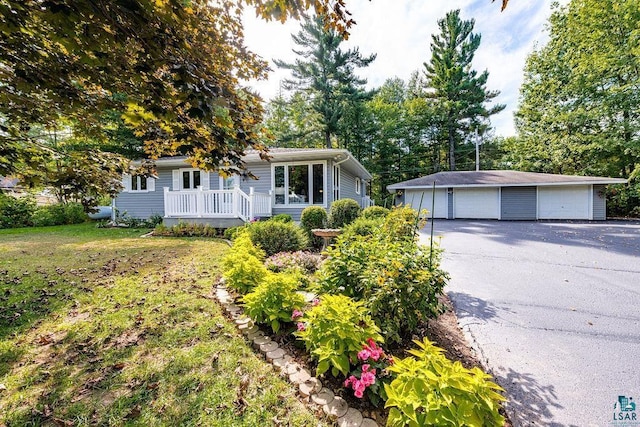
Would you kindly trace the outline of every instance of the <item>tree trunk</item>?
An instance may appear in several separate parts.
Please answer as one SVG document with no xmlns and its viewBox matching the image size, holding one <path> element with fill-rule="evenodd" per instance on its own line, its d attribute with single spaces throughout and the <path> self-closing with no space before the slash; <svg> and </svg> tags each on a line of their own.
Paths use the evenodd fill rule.
<svg viewBox="0 0 640 427">
<path fill-rule="evenodd" d="M 324 133 L 324 137 L 325 143 L 326 148 L 330 149 L 332 148 L 331 143 L 330 135 L 331 137 L 331 135 L 328 129 L 325 129 Z"/>
<path fill-rule="evenodd" d="M 449 154 L 449 170 L 451 171 L 455 171 L 456 169 L 455 154 L 455 143 L 454 130 L 453 126 L 449 125 L 448 128 L 448 132 Z"/>
</svg>

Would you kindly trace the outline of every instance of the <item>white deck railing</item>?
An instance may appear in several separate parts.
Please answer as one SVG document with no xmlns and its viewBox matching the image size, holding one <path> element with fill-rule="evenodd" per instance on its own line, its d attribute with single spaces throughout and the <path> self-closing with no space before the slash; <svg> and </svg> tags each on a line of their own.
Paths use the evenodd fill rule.
<svg viewBox="0 0 640 427">
<path fill-rule="evenodd" d="M 363 198 L 362 196 L 361 206 L 363 209 L 369 207 L 374 206 L 375 204 L 375 203 L 370 197 L 366 196 L 364 196 Z"/>
<path fill-rule="evenodd" d="M 245 221 L 249 221 L 254 218 L 264 216 L 271 216 L 271 194 L 257 193 L 251 188 L 248 195 L 238 187 L 231 190 L 192 190 L 170 191 L 169 187 L 164 187 L 164 205 L 166 217 L 226 218 L 240 218 Z"/>
</svg>

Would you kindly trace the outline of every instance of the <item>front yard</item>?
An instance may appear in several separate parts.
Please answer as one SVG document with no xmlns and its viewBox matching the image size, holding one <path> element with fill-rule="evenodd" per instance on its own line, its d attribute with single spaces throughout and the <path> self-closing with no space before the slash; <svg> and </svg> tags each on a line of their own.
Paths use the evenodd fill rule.
<svg viewBox="0 0 640 427">
<path fill-rule="evenodd" d="M 297 399 L 293 386 L 281 380 L 271 367 L 249 348 L 239 332 L 222 315 L 219 305 L 212 300 L 212 284 L 219 271 L 219 261 L 227 245 L 216 239 L 141 238 L 142 230 L 98 229 L 89 224 L 75 226 L 6 230 L 0 231 L 0 425 L 207 425 L 211 426 L 304 425 L 325 425 Z"/>
</svg>

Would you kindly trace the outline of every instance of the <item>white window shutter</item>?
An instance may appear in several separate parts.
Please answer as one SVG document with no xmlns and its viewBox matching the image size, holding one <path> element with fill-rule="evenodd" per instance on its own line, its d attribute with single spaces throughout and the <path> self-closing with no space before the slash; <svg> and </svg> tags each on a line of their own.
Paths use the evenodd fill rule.
<svg viewBox="0 0 640 427">
<path fill-rule="evenodd" d="M 180 170 L 177 169 L 172 171 L 172 190 L 175 191 L 179 191 L 180 189 L 180 176 L 181 178 Z"/>
<path fill-rule="evenodd" d="M 209 190 L 210 188 L 210 173 L 206 171 L 201 171 L 201 186 L 203 190 Z"/>
<path fill-rule="evenodd" d="M 155 191 L 155 181 L 157 180 L 151 177 L 148 177 L 146 178 L 147 182 L 147 191 L 151 192 Z"/>
<path fill-rule="evenodd" d="M 123 186 L 123 192 L 130 192 L 131 190 L 131 175 L 129 174 L 123 174 L 122 182 Z"/>
</svg>

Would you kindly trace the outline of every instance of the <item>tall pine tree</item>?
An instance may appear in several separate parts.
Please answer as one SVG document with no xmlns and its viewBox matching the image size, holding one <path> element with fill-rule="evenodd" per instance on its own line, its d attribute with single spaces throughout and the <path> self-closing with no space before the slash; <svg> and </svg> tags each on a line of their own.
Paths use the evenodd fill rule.
<svg viewBox="0 0 640 427">
<path fill-rule="evenodd" d="M 332 140 L 338 133 L 340 129 L 340 122 L 347 107 L 355 103 L 365 101 L 370 95 L 363 89 L 367 81 L 356 76 L 354 72 L 356 68 L 367 67 L 375 58 L 375 54 L 364 58 L 357 48 L 344 51 L 340 48 L 343 38 L 334 29 L 326 29 L 320 16 L 303 23 L 301 31 L 296 35 L 292 35 L 293 39 L 299 50 L 293 50 L 299 56 L 292 64 L 279 60 L 275 62 L 278 67 L 291 70 L 292 78 L 284 81 L 285 88 L 305 91 L 308 95 L 313 109 L 320 114 L 322 129 L 322 138 L 327 149 L 332 147 Z"/>
<path fill-rule="evenodd" d="M 499 103 L 490 108 L 485 105 L 498 95 L 499 91 L 488 91 L 485 86 L 489 75 L 487 70 L 479 74 L 471 68 L 474 55 L 480 43 L 481 38 L 479 34 L 472 33 L 475 20 L 461 20 L 459 9 L 450 12 L 438 22 L 441 33 L 432 37 L 431 49 L 432 55 L 430 62 L 424 64 L 425 68 L 427 90 L 426 95 L 434 101 L 439 121 L 439 141 L 447 146 L 447 157 L 449 170 L 456 170 L 457 166 L 456 158 L 466 158 L 471 150 L 464 144 L 470 141 L 470 135 L 476 130 L 481 131 L 486 128 L 490 116 L 503 110 L 505 106 Z"/>
</svg>

